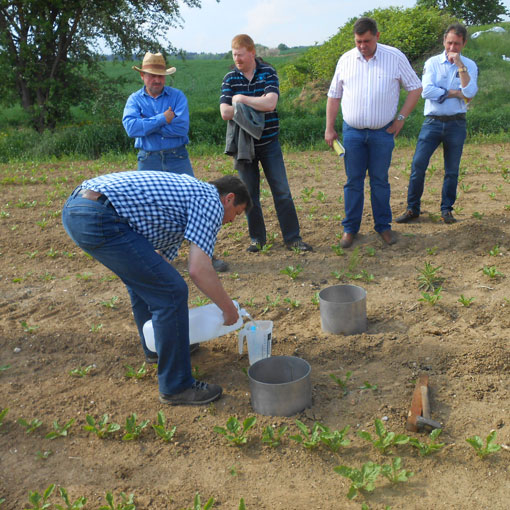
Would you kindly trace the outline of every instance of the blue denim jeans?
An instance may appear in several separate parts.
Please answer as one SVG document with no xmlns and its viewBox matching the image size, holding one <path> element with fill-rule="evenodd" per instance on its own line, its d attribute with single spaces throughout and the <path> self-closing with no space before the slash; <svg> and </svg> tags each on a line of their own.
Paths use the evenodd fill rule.
<svg viewBox="0 0 510 510">
<path fill-rule="evenodd" d="M 378 129 L 356 129 L 343 122 L 343 144 L 345 148 L 344 160 L 347 179 L 344 189 L 345 219 L 341 222 L 346 233 L 358 233 L 361 223 L 364 204 L 364 183 L 367 171 L 370 179 L 371 201 L 375 230 L 380 233 L 391 228 L 392 215 L 390 204 L 390 185 L 388 181 L 388 171 L 391 163 L 392 153 L 394 146 L 394 136 L 386 131 L 388 126 Z"/>
<path fill-rule="evenodd" d="M 142 149 L 139 150 L 138 157 L 138 170 L 150 170 L 169 171 L 173 173 L 194 176 L 193 169 L 190 161 L 188 152 L 185 145 L 169 150 L 153 152 L 147 152 Z"/>
<path fill-rule="evenodd" d="M 419 214 L 421 199 L 423 193 L 426 170 L 432 155 L 442 141 L 443 146 L 444 166 L 445 173 L 442 190 L 441 211 L 446 212 L 451 211 L 455 202 L 457 189 L 460 162 L 466 135 L 466 121 L 461 119 L 444 122 L 428 117 L 423 124 L 419 136 L 412 163 L 412 167 L 408 191 L 408 208 Z"/>
<path fill-rule="evenodd" d="M 241 179 L 247 187 L 253 202 L 253 207 L 247 216 L 250 237 L 252 241 L 265 244 L 266 240 L 266 230 L 260 200 L 260 180 L 259 161 L 261 165 L 272 194 L 276 212 L 285 244 L 301 240 L 299 222 L 288 182 L 281 148 L 278 139 L 270 143 L 262 146 L 255 147 L 255 160 L 250 163 L 236 161 L 235 166 Z"/>
<path fill-rule="evenodd" d="M 144 351 L 148 353 L 142 330 L 144 323 L 152 318 L 158 361 L 158 374 L 159 392 L 167 394 L 177 393 L 191 386 L 194 380 L 191 374 L 189 343 L 188 288 L 180 274 L 154 250 L 153 246 L 142 236 L 134 231 L 125 220 L 119 216 L 111 206 L 76 196 L 76 190 L 67 201 L 62 212 L 63 225 L 68 234 L 77 245 L 119 276 L 128 289 L 131 299 L 132 309 Z"/>
</svg>

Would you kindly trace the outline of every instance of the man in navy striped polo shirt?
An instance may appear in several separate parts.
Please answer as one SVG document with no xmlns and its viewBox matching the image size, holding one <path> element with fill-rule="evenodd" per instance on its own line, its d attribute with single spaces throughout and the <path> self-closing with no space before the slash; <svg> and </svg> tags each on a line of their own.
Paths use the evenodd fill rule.
<svg viewBox="0 0 510 510">
<path fill-rule="evenodd" d="M 312 247 L 301 240 L 299 223 L 288 182 L 281 148 L 278 140 L 279 120 L 276 108 L 279 96 L 279 82 L 275 69 L 257 57 L 253 40 L 247 34 L 241 34 L 234 37 L 232 41 L 233 70 L 224 77 L 221 89 L 220 110 L 222 118 L 227 121 L 234 119 L 236 103 L 243 104 L 265 114 L 264 128 L 260 139 L 254 140 L 255 158 L 251 161 L 238 159 L 234 159 L 234 167 L 247 187 L 253 202 L 253 207 L 247 215 L 251 243 L 246 251 L 257 252 L 266 244 L 266 230 L 260 200 L 260 182 L 259 161 L 262 167 L 273 196 L 275 208 L 285 244 L 288 249 L 298 249 L 304 251 L 311 251 Z"/>
</svg>

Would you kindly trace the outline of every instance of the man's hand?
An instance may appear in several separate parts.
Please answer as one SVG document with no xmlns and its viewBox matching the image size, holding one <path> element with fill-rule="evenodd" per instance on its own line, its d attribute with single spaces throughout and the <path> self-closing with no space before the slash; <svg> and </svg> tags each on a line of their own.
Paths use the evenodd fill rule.
<svg viewBox="0 0 510 510">
<path fill-rule="evenodd" d="M 236 307 L 235 307 L 232 302 L 232 309 L 227 311 L 223 310 L 224 324 L 224 325 L 228 326 L 234 324 L 238 321 L 239 317 L 239 315 Z"/>
<path fill-rule="evenodd" d="M 448 52 L 447 54 L 447 58 L 450 63 L 454 64 L 458 67 L 462 67 L 464 65 L 461 60 L 460 55 L 460 53 L 452 52 Z"/>
<path fill-rule="evenodd" d="M 338 139 L 338 135 L 335 129 L 326 129 L 324 138 L 325 138 L 326 143 L 331 147 L 335 139 Z"/>
<path fill-rule="evenodd" d="M 164 114 L 167 124 L 171 123 L 174 118 L 175 118 L 175 114 L 171 107 L 167 107 L 169 108 L 164 112 Z"/>
<path fill-rule="evenodd" d="M 387 132 L 394 135 L 394 137 L 397 137 L 404 125 L 406 119 L 400 120 L 395 119 L 385 132 Z"/>
</svg>

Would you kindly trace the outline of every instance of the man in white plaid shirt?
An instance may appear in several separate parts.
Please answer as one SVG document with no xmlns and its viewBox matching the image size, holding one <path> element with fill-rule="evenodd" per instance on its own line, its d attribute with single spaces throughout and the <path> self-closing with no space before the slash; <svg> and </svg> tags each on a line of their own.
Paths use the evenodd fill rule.
<svg viewBox="0 0 510 510">
<path fill-rule="evenodd" d="M 134 171 L 104 175 L 85 181 L 73 193 L 66 203 L 62 214 L 64 227 L 71 238 L 77 245 L 119 276 L 126 286 L 131 298 L 133 313 L 145 353 L 149 355 L 142 329 L 146 321 L 152 320 L 158 357 L 158 376 L 160 401 L 174 405 L 200 405 L 214 401 L 222 395 L 221 386 L 193 380 L 189 348 L 188 289 L 183 278 L 169 262 L 177 256 L 179 247 L 185 239 L 190 242 L 189 263 L 189 274 L 196 286 L 223 311 L 225 325 L 234 324 L 238 319 L 237 309 L 221 284 L 211 261 L 218 232 L 222 224 L 231 222 L 251 208 L 252 203 L 248 191 L 240 179 L 229 175 L 207 184 L 190 176 L 158 171 Z"/>
</svg>

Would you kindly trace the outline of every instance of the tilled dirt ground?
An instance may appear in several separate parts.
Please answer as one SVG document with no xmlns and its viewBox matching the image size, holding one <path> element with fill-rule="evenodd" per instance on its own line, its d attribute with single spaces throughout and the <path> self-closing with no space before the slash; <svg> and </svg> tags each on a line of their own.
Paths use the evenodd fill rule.
<svg viewBox="0 0 510 510">
<path fill-rule="evenodd" d="M 247 509 L 324 510 L 361 508 L 363 501 L 371 509 L 508 509 L 510 498 L 510 354 L 508 350 L 510 253 L 510 145 L 468 145 L 463 156 L 455 225 L 444 225 L 438 217 L 443 165 L 438 151 L 426 184 L 422 216 L 415 223 L 394 226 L 399 242 L 388 248 L 373 230 L 368 191 L 362 228 L 353 247 L 338 256 L 332 248 L 341 232 L 343 167 L 332 152 L 294 153 L 284 155 L 305 241 L 314 245 L 314 253 L 297 254 L 284 249 L 267 183 L 262 185 L 268 230 L 277 235 L 268 253 L 247 254 L 249 240 L 244 219 L 222 229 L 215 252 L 230 263 L 230 272 L 220 275 L 225 288 L 256 318 L 274 321 L 273 355 L 297 355 L 312 364 L 313 407 L 291 418 L 259 416 L 246 444 L 235 448 L 213 430 L 234 416 L 242 420 L 255 415 L 250 403 L 247 356 L 238 354 L 236 333 L 204 344 L 191 362 L 205 380 L 223 385 L 224 397 L 205 408 L 167 407 L 158 402 L 156 370 L 152 365 L 141 379 L 126 378 L 126 365 L 139 369 L 144 362 L 125 289 L 107 270 L 73 246 L 59 221 L 62 203 L 74 187 L 89 176 L 127 169 L 120 165 L 83 161 L 0 166 L 0 329 L 1 333 L 0 410 L 7 409 L 0 427 L 0 497 L 2 510 L 29 508 L 29 492 L 42 493 L 52 483 L 67 490 L 72 501 L 86 496 L 88 510 L 105 505 L 105 493 L 112 492 L 116 506 L 122 502 L 120 493 L 133 494 L 137 509 L 174 510 L 192 507 L 196 492 L 204 503 L 212 496 L 215 508 L 236 510 L 242 497 Z M 421 374 L 429 374 L 432 418 L 443 423 L 442 450 L 423 458 L 409 445 L 395 446 L 385 456 L 355 433 L 365 428 L 374 436 L 374 419 L 383 419 L 386 429 L 403 435 L 416 379 Z M 367 290 L 367 332 L 350 336 L 323 333 L 316 296 L 321 289 L 339 283 L 354 283 Z M 346 497 L 351 482 L 333 471 L 339 464 L 359 469 L 367 461 L 388 465 L 395 456 L 402 458 L 402 467 L 415 473 L 408 482 L 393 485 L 381 475 L 373 492 L 365 492 L 351 501 Z M 336 431 L 348 426 L 349 445 L 332 454 L 324 444 L 309 450 L 288 437 L 298 433 L 297 418 L 310 427 L 317 421 Z M 395 150 L 390 176 L 394 216 L 404 211 L 412 149 Z M 429 262 L 444 279 L 436 305 L 423 301 L 417 277 Z M 220 156 L 193 160 L 197 177 L 210 180 L 231 169 L 231 160 Z M 481 461 L 465 439 L 476 434 L 484 438 L 494 429 L 503 449 Z M 122 429 L 101 440 L 83 429 L 87 414 L 97 419 L 105 414 Z M 281 445 L 272 449 L 260 441 L 266 426 L 289 426 Z M 137 423 L 150 419 L 138 440 L 122 441 L 127 416 L 137 414 Z M 152 430 L 159 411 L 164 411 L 168 427 L 177 426 L 173 440 L 165 444 Z M 75 419 L 66 437 L 46 439 L 56 420 L 61 425 Z M 346 395 L 329 374 L 343 378 L 351 371 Z M 190 281 L 190 306 L 196 306 L 202 297 Z M 288 266 L 303 268 L 295 280 L 280 272 Z M 18 421 L 43 421 L 30 435 Z M 174 263 L 186 278 L 186 250 Z M 72 377 L 71 369 L 92 367 L 85 377 Z M 361 279 L 336 278 L 347 270 Z M 56 490 L 48 501 L 64 504 Z M 427 443 L 427 434 L 409 434 Z"/>
</svg>

